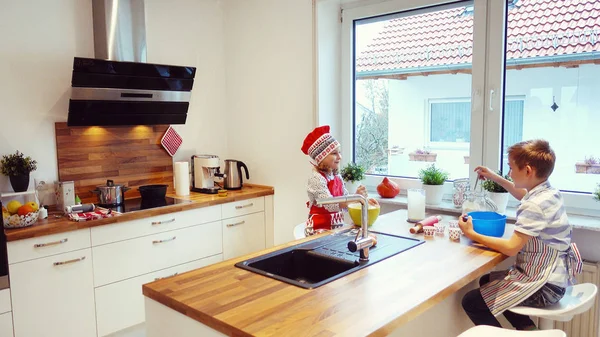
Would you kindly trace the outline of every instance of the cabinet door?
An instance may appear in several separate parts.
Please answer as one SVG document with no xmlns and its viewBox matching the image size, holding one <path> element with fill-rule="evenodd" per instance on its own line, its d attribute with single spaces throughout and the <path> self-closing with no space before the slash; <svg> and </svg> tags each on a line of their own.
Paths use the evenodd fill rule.
<svg viewBox="0 0 600 337">
<path fill-rule="evenodd" d="M 11 312 L 7 312 L 3 314 L 0 314 L 0 336 L 5 337 L 14 337 L 13 333 L 12 316 Z"/>
<path fill-rule="evenodd" d="M 225 260 L 233 258 L 264 249 L 265 249 L 265 216 L 264 211 L 252 214 L 223 220 L 223 254 Z"/>
<path fill-rule="evenodd" d="M 49 336 L 74 337 L 96 337 L 96 329 L 92 264 L 91 250 L 89 248 L 9 265 L 9 271 L 10 275 L 15 337 L 45 337 Z"/>
</svg>

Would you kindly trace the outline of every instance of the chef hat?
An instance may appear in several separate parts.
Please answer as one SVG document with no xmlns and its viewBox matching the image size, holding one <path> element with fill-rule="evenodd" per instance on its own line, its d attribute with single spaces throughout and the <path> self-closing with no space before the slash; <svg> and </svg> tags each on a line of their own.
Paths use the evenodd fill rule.
<svg viewBox="0 0 600 337">
<path fill-rule="evenodd" d="M 303 153 L 309 156 L 312 164 L 318 165 L 323 159 L 340 146 L 340 144 L 329 132 L 330 128 L 327 124 L 316 128 L 306 136 L 301 149 Z"/>
</svg>

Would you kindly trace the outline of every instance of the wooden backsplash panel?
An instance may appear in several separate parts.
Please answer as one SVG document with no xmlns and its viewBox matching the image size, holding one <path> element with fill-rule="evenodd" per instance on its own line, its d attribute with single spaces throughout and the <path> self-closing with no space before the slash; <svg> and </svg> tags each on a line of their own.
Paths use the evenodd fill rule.
<svg viewBox="0 0 600 337">
<path fill-rule="evenodd" d="M 98 186 L 106 184 L 107 179 L 112 179 L 117 184 L 122 184 L 133 189 L 125 193 L 126 198 L 139 197 L 138 187 L 143 185 L 156 184 L 169 184 L 168 192 L 173 192 L 173 163 L 172 158 L 159 143 L 168 126 L 98 127 L 68 127 L 66 123 L 55 123 L 59 181 L 75 181 L 76 192 L 84 203 L 91 202 L 97 202 L 97 196 L 89 192 Z"/>
</svg>

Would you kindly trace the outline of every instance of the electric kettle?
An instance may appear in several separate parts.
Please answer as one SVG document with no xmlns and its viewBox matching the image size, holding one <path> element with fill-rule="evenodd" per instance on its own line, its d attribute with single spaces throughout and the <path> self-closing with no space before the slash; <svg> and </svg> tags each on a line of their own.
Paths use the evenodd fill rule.
<svg viewBox="0 0 600 337">
<path fill-rule="evenodd" d="M 230 190 L 241 189 L 243 184 L 242 173 L 241 169 L 244 168 L 246 175 L 246 179 L 249 179 L 249 175 L 247 166 L 242 162 L 237 160 L 227 159 L 225 162 L 225 169 L 224 188 Z"/>
</svg>

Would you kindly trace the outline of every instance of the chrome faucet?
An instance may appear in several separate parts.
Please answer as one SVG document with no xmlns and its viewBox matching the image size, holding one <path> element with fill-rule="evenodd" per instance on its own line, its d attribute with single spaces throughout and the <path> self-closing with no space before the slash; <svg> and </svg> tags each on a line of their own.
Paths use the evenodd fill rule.
<svg viewBox="0 0 600 337">
<path fill-rule="evenodd" d="M 352 194 L 343 196 L 318 199 L 315 201 L 316 205 L 321 206 L 327 204 L 331 204 L 343 202 L 350 202 L 357 201 L 361 203 L 361 232 L 356 236 L 355 240 L 348 242 L 348 249 L 352 252 L 360 251 L 360 262 L 365 262 L 369 260 L 369 248 L 373 246 L 374 242 L 374 239 L 368 235 L 368 200 L 363 196 L 359 194 Z"/>
</svg>

